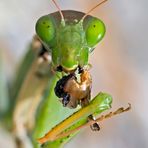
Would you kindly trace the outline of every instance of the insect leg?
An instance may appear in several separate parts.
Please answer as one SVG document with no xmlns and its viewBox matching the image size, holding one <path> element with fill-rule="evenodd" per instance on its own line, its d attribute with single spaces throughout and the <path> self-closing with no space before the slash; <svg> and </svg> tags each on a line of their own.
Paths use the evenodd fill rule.
<svg viewBox="0 0 148 148">
<path fill-rule="evenodd" d="M 96 122 L 100 122 L 104 120 L 105 119 L 107 119 L 119 114 L 129 111 L 131 109 L 131 105 L 129 102 L 128 106 L 129 105 L 128 107 L 124 109 L 123 107 L 120 108 L 113 112 L 111 112 L 105 115 L 103 115 L 95 120 L 96 121 L 92 120 L 91 120 L 84 124 L 80 126 L 75 129 L 71 130 L 67 132 L 61 133 L 56 137 L 56 139 L 65 137 L 76 132 L 77 131 L 81 129 L 91 125 L 95 123 Z"/>
<path fill-rule="evenodd" d="M 91 123 L 90 127 L 92 131 L 99 131 L 100 130 L 100 126 L 99 126 L 98 122 L 96 122 L 92 124 Z M 81 106 L 83 107 L 89 104 L 89 99 L 87 99 L 91 97 L 89 95 L 89 97 L 81 100 Z M 92 120 L 95 121 L 95 117 L 93 115 L 89 115 L 88 118 L 88 122 Z"/>
</svg>

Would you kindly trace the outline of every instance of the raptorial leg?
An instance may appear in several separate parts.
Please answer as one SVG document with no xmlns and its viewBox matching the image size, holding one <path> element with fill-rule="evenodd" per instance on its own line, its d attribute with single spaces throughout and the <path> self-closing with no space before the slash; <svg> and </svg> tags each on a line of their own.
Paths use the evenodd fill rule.
<svg viewBox="0 0 148 148">
<path fill-rule="evenodd" d="M 95 120 L 98 121 L 98 122 L 108 118 L 112 118 L 111 117 L 122 113 L 125 112 L 129 111 L 131 109 L 131 105 L 129 102 L 129 106 L 125 109 L 122 107 L 118 109 L 114 112 L 111 112 L 105 115 L 103 115 L 99 118 Z"/>
<path fill-rule="evenodd" d="M 100 126 L 99 126 L 98 122 L 96 122 L 92 124 L 91 123 L 90 127 L 92 131 L 99 131 L 100 130 Z M 81 101 L 81 106 L 83 107 L 89 104 L 89 100 L 87 99 L 90 97 L 83 99 Z M 95 121 L 96 120 L 94 116 L 93 115 L 89 115 L 91 116 L 88 116 L 88 122 L 91 121 Z"/>
<path fill-rule="evenodd" d="M 76 132 L 77 131 L 88 126 L 92 126 L 90 125 L 97 123 L 95 122 L 100 122 L 104 120 L 105 119 L 107 119 L 119 114 L 121 114 L 121 113 L 129 111 L 131 108 L 131 104 L 129 104 L 129 106 L 125 109 L 122 107 L 118 109 L 114 112 L 111 112 L 105 115 L 103 115 L 95 120 L 96 121 L 93 120 L 89 121 L 86 123 L 74 129 L 67 132 L 62 133 L 57 136 L 56 139 L 65 137 Z"/>
</svg>

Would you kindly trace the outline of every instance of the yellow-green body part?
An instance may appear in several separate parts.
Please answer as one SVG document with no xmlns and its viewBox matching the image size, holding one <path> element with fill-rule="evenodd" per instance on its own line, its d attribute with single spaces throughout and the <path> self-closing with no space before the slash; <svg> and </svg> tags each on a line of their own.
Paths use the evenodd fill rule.
<svg viewBox="0 0 148 148">
<path fill-rule="evenodd" d="M 96 114 L 95 115 L 99 114 L 104 111 L 110 108 L 111 108 L 112 98 L 109 94 L 105 93 L 99 93 L 90 103 L 89 105 L 84 107 L 85 108 L 82 108 L 71 116 L 66 119 L 62 122 L 56 126 L 42 138 L 39 140 L 42 142 L 49 140 L 50 141 L 54 141 L 56 138 L 60 133 L 74 125 L 74 127 L 77 122 L 79 125 L 84 124 L 84 119 L 86 123 L 87 121 L 87 117 L 92 114 Z"/>
<path fill-rule="evenodd" d="M 64 69 L 63 70 L 67 72 L 75 70 L 78 66 L 83 67 L 88 64 L 89 53 L 94 49 L 96 45 L 103 37 L 105 33 L 105 27 L 103 22 L 99 19 L 95 17 L 89 16 L 87 16 L 84 20 L 84 21 L 80 19 L 84 16 L 84 13 L 70 10 L 66 10 L 68 11 L 62 11 L 63 14 L 65 19 L 65 25 L 62 21 L 58 12 L 43 16 L 37 21 L 36 26 L 36 30 L 37 34 L 41 40 L 46 49 L 51 53 L 52 59 L 52 63 L 55 69 L 59 66 L 60 66 Z"/>
<path fill-rule="evenodd" d="M 43 16 L 37 21 L 36 26 L 36 32 L 40 40 L 44 46 L 47 51 L 51 54 L 52 60 L 52 64 L 55 70 L 60 65 L 65 72 L 70 72 L 75 70 L 78 66 L 83 68 L 84 66 L 88 64 L 89 55 L 98 43 L 103 37 L 105 33 L 105 26 L 103 22 L 96 17 L 88 16 L 83 20 L 81 20 L 85 13 L 70 10 L 62 11 L 64 16 L 65 22 L 64 24 L 59 12 L 52 13 L 48 15 Z M 62 113 L 61 111 L 65 109 L 55 97 L 53 94 L 52 94 L 52 98 L 49 94 L 49 104 L 47 106 L 47 100 L 42 104 L 44 104 L 40 109 L 38 116 L 40 118 L 36 122 L 36 128 L 34 129 L 33 140 L 41 137 L 59 122 L 55 118 L 59 117 L 64 119 L 65 118 L 60 116 L 59 112 Z M 104 110 L 108 109 L 111 102 L 107 102 L 107 108 L 100 108 L 104 106 L 97 106 L 101 103 L 98 100 L 98 103 L 92 103 L 87 107 L 87 111 L 85 113 L 85 109 L 82 108 L 82 111 L 78 112 L 78 113 L 71 116 L 70 119 L 66 120 L 61 124 L 57 126 L 64 126 L 63 131 L 75 128 L 87 122 L 87 117 L 89 114 L 96 113 L 97 110 L 101 112 Z M 70 137 L 67 137 L 53 141 L 47 142 L 43 147 L 48 147 L 57 148 L 63 145 L 67 141 L 72 138 L 72 134 Z M 50 136 L 54 139 L 54 135 L 59 134 L 60 130 L 55 129 Z M 51 110 L 52 106 L 55 110 L 54 113 L 48 114 L 47 110 Z M 98 97 L 103 99 L 101 104 L 105 104 L 106 97 Z M 40 145 L 34 141 L 34 146 L 37 147 Z M 51 100 L 58 102 L 56 103 L 51 103 Z M 67 112 L 74 112 L 74 110 L 70 110 Z M 51 88 L 49 93 L 53 93 Z M 55 85 L 54 82 L 53 89 Z M 91 112 L 91 107 L 93 109 Z M 77 114 L 80 115 L 81 116 L 77 116 Z M 74 118 L 77 117 L 77 120 Z M 70 124 L 68 122 L 69 120 Z M 48 125 L 51 124 L 53 125 Z"/>
</svg>

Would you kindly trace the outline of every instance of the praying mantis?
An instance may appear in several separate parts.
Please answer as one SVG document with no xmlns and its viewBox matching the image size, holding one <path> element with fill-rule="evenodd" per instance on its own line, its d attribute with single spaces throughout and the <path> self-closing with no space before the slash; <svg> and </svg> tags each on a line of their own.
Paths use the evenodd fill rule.
<svg viewBox="0 0 148 148">
<path fill-rule="evenodd" d="M 22 101 L 18 101 L 17 105 L 14 112 L 14 122 L 16 131 L 19 133 L 19 128 L 28 125 L 27 132 L 31 129 L 32 139 L 34 147 L 50 147 L 54 148 L 60 147 L 75 135 L 81 129 L 87 126 L 90 126 L 92 130 L 96 131 L 101 130 L 98 123 L 103 120 L 126 111 L 130 110 L 131 106 L 130 104 L 126 109 L 122 108 L 117 109 L 115 112 L 111 112 L 98 118 L 95 117 L 102 112 L 111 108 L 112 98 L 109 94 L 100 92 L 91 101 L 91 93 L 92 79 L 89 71 L 90 67 L 89 60 L 89 55 L 95 48 L 97 44 L 101 41 L 105 34 L 105 24 L 99 19 L 89 15 L 96 8 L 108 0 L 104 0 L 95 6 L 86 13 L 79 12 L 71 10 L 61 10 L 55 0 L 52 0 L 59 11 L 40 17 L 36 24 L 36 36 L 34 37 L 33 48 L 39 50 L 32 66 L 32 69 L 29 75 L 26 79 L 26 84 L 20 93 L 18 98 L 24 97 L 24 91 L 28 86 L 28 84 L 32 81 L 34 73 L 36 77 L 35 79 L 36 84 L 30 84 L 36 90 L 34 93 L 32 88 L 32 90 L 26 98 L 39 98 L 33 101 L 26 101 L 28 108 L 24 110 L 23 104 L 26 104 Z M 43 90 L 46 90 L 47 94 L 43 100 L 41 100 Z M 20 122 L 19 120 L 24 112 L 27 117 Z M 27 135 L 24 129 L 24 138 Z M 28 111 L 30 105 L 33 108 Z M 36 94 L 32 97 L 32 93 Z M 29 102 L 33 102 L 32 106 Z M 60 101 L 56 98 L 59 97 Z M 34 117 L 36 114 L 37 118 Z M 20 104 L 22 105 L 20 109 Z M 51 60 L 48 58 L 51 57 Z"/>
</svg>

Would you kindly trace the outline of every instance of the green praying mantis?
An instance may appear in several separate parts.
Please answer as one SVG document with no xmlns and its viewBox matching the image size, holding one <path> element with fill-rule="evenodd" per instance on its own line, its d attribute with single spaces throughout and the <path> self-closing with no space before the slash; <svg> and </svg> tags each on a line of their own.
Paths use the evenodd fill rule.
<svg viewBox="0 0 148 148">
<path fill-rule="evenodd" d="M 33 101 L 20 101 L 16 107 L 14 113 L 14 122 L 17 133 L 23 132 L 25 136 L 22 139 L 27 135 L 26 131 L 22 132 L 19 127 L 30 125 L 26 128 L 31 130 L 33 144 L 34 142 L 34 147 L 41 147 L 39 146 L 56 148 L 61 146 L 70 139 L 81 129 L 87 126 L 90 126 L 92 130 L 96 131 L 101 130 L 98 123 L 104 119 L 108 118 L 126 111 L 130 110 L 131 106 L 130 104 L 126 109 L 122 108 L 117 109 L 115 112 L 111 112 L 96 119 L 97 115 L 106 110 L 111 108 L 112 98 L 109 94 L 100 92 L 95 98 L 91 100 L 91 93 L 92 79 L 89 71 L 90 67 L 89 60 L 89 55 L 95 48 L 97 44 L 101 41 L 105 34 L 105 24 L 99 19 L 89 15 L 94 9 L 107 1 L 108 0 L 104 0 L 95 6 L 86 13 L 79 12 L 71 10 L 67 10 L 61 11 L 61 10 L 55 0 L 52 0 L 59 11 L 40 17 L 36 24 L 36 35 L 34 39 L 33 46 L 34 49 L 38 49 L 37 54 L 32 65 L 32 69 L 28 75 L 25 82 L 26 85 L 23 86 L 18 98 L 33 98 L 31 97 L 38 98 Z M 24 97 L 25 92 L 23 90 L 29 89 L 28 83 L 30 83 L 31 91 Z M 48 95 L 45 95 L 43 100 L 40 99 L 45 88 Z M 20 120 L 21 117 L 24 112 L 27 117 Z M 26 111 L 23 106 L 27 106 L 30 111 Z M 31 117 L 36 115 L 37 110 L 37 119 Z M 36 78 L 32 78 L 35 73 Z M 31 108 L 28 107 L 31 102 Z M 33 92 L 35 96 L 31 96 Z M 48 59 L 50 55 L 51 60 Z M 60 101 L 56 98 L 60 98 Z"/>
</svg>

